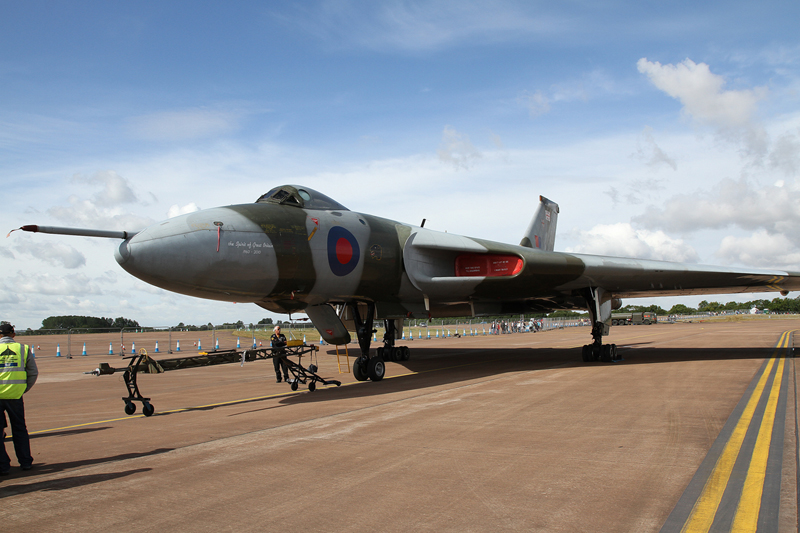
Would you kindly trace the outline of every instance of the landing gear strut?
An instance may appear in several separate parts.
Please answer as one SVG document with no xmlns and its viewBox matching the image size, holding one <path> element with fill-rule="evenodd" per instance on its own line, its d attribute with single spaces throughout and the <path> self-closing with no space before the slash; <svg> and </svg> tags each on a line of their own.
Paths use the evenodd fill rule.
<svg viewBox="0 0 800 533">
<path fill-rule="evenodd" d="M 354 302 L 349 304 L 353 319 L 356 329 L 356 333 L 361 351 L 361 356 L 353 362 L 353 374 L 356 379 L 360 381 L 366 381 L 367 378 L 373 381 L 378 381 L 382 380 L 385 374 L 385 364 L 383 359 L 378 353 L 370 359 L 369 352 L 371 336 L 377 331 L 373 329 L 375 308 L 374 303 L 368 303 L 366 316 L 363 320 L 358 309 L 358 304 Z"/>
<path fill-rule="evenodd" d="M 610 295 L 606 295 L 602 289 L 598 288 L 597 289 L 591 288 L 584 295 L 587 302 L 592 324 L 592 333 L 593 343 L 582 346 L 582 361 L 587 362 L 599 361 L 610 362 L 622 359 L 618 354 L 616 344 L 602 344 L 602 337 L 608 334 L 610 327 L 605 321 L 611 316 L 611 299 Z"/>
<path fill-rule="evenodd" d="M 385 374 L 385 360 L 398 361 L 408 360 L 410 356 L 410 350 L 406 347 L 398 347 L 394 345 L 397 330 L 395 320 L 388 319 L 384 320 L 386 331 L 384 335 L 384 346 L 377 349 L 375 355 L 370 357 L 369 351 L 372 335 L 376 332 L 374 325 L 375 303 L 367 303 L 366 316 L 362 318 L 356 302 L 348 304 L 356 329 L 356 333 L 361 352 L 361 356 L 353 362 L 353 375 L 359 381 L 378 381 L 382 380 Z"/>
</svg>

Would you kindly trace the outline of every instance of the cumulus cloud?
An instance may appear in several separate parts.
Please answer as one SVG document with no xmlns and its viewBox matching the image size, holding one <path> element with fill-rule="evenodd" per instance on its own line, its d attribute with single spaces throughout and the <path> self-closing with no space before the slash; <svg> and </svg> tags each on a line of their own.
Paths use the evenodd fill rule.
<svg viewBox="0 0 800 533">
<path fill-rule="evenodd" d="M 440 147 L 436 152 L 440 160 L 446 163 L 452 164 L 456 170 L 462 169 L 467 170 L 471 168 L 477 159 L 481 159 L 481 154 L 471 142 L 467 135 L 458 132 L 449 126 L 445 126 Z"/>
<path fill-rule="evenodd" d="M 660 231 L 653 232 L 642 229 L 636 229 L 628 223 L 615 223 L 617 224 L 597 225 L 585 232 L 581 232 L 578 238 L 580 244 L 567 250 L 571 252 L 643 259 L 663 260 L 692 263 L 698 262 L 698 255 L 692 247 L 680 239 L 675 239 Z"/>
<path fill-rule="evenodd" d="M 39 243 L 35 244 L 29 239 L 25 239 L 16 246 L 16 251 L 21 255 L 34 259 L 43 261 L 54 266 L 69 269 L 75 269 L 85 265 L 86 261 L 85 255 L 73 247 L 69 245 L 58 242 Z"/>
<path fill-rule="evenodd" d="M 76 195 L 70 195 L 67 199 L 68 206 L 55 206 L 48 209 L 47 213 L 54 218 L 69 225 L 82 227 L 136 231 L 153 223 L 152 219 L 131 213 L 125 204 L 134 204 L 145 205 L 138 197 L 126 179 L 111 171 L 103 171 L 88 177 L 77 175 L 73 177 L 73 181 L 87 184 L 87 190 L 92 186 L 100 186 L 102 190 L 83 198 Z"/>
<path fill-rule="evenodd" d="M 60 295 L 68 296 L 78 294 L 82 295 L 93 294 L 102 294 L 94 280 L 83 274 L 62 274 L 19 272 L 11 281 L 15 291 L 25 294 L 37 294 L 53 296 Z"/>
<path fill-rule="evenodd" d="M 766 151 L 766 132 L 757 122 L 756 114 L 759 101 L 767 97 L 768 91 L 767 87 L 758 87 L 754 89 L 724 90 L 726 81 L 723 77 L 712 73 L 706 63 L 695 63 L 688 58 L 677 65 L 665 65 L 642 58 L 637 62 L 638 71 L 646 75 L 656 87 L 682 103 L 684 113 L 700 124 L 712 127 L 721 135 L 729 139 L 743 142 L 746 150 L 753 155 L 762 156 Z"/>
<path fill-rule="evenodd" d="M 169 209 L 167 214 L 167 218 L 172 218 L 177 216 L 194 212 L 201 210 L 194 202 L 188 204 L 181 207 L 176 204 L 172 205 Z"/>
<path fill-rule="evenodd" d="M 800 268 L 800 251 L 796 242 L 792 242 L 785 234 L 771 234 L 764 230 L 760 230 L 747 237 L 739 237 L 729 236 L 725 237 L 715 255 L 727 263 L 737 263 L 768 268 L 774 268 L 779 267 L 794 270 Z"/>
<path fill-rule="evenodd" d="M 723 179 L 710 190 L 677 195 L 668 200 L 660 208 L 651 206 L 646 213 L 632 219 L 646 228 L 660 228 L 669 231 L 688 232 L 706 229 L 718 229 L 730 226 L 736 226 L 750 231 L 762 229 L 775 233 L 786 233 L 800 244 L 800 189 L 777 182 L 772 185 L 759 188 L 744 178 L 739 180 Z"/>
<path fill-rule="evenodd" d="M 229 111 L 202 109 L 188 109 L 190 110 L 170 111 L 150 114 L 132 118 L 129 127 L 130 132 L 137 137 L 154 141 L 183 141 L 227 134 L 238 129 L 241 118 L 240 113 Z"/>
</svg>

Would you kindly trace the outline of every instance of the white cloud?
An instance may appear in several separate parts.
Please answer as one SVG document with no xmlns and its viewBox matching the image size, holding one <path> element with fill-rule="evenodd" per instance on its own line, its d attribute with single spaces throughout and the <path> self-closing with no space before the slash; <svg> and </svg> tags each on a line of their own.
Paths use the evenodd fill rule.
<svg viewBox="0 0 800 533">
<path fill-rule="evenodd" d="M 26 256 L 34 260 L 40 260 L 57 267 L 62 267 L 68 269 L 76 269 L 86 264 L 86 259 L 83 253 L 71 246 L 60 242 L 35 242 L 31 237 L 25 236 L 20 236 L 15 239 L 16 242 L 15 249 L 21 256 Z"/>
<path fill-rule="evenodd" d="M 768 95 L 767 87 L 738 90 L 724 90 L 725 80 L 722 76 L 711 73 L 709 66 L 704 63 L 697 64 L 688 58 L 678 65 L 665 65 L 642 58 L 637 63 L 638 71 L 646 75 L 656 87 L 682 103 L 684 113 L 699 123 L 713 127 L 724 137 L 743 142 L 747 151 L 756 156 L 765 155 L 767 139 L 765 130 L 757 123 L 757 115 L 758 102 Z"/>
<path fill-rule="evenodd" d="M 467 170 L 471 168 L 477 159 L 481 159 L 481 154 L 470 141 L 469 137 L 465 134 L 460 133 L 449 126 L 445 126 L 440 147 L 437 151 L 437 155 L 441 161 L 452 164 L 456 170 L 461 169 Z"/>
<path fill-rule="evenodd" d="M 114 229 L 136 231 L 153 223 L 152 218 L 140 216 L 129 211 L 123 204 L 132 204 L 146 205 L 140 201 L 127 180 L 112 171 L 97 173 L 89 178 L 78 175 L 72 178 L 74 182 L 90 185 L 101 185 L 103 189 L 87 198 L 82 198 L 74 194 L 67 198 L 68 206 L 54 206 L 46 210 L 47 214 L 60 221 L 73 226 L 103 229 Z"/>
<path fill-rule="evenodd" d="M 661 228 L 668 231 L 689 232 L 710 228 L 715 229 L 733 226 L 752 231 L 762 229 L 775 233 L 784 233 L 800 245 L 800 189 L 794 186 L 786 186 L 781 182 L 760 188 L 744 178 L 739 180 L 724 179 L 719 182 L 709 191 L 702 190 L 676 195 L 666 201 L 661 208 L 651 206 L 646 213 L 633 218 L 634 221 L 648 228 Z"/>
<path fill-rule="evenodd" d="M 172 205 L 169 209 L 167 214 L 167 218 L 172 218 L 177 216 L 194 212 L 201 210 L 194 202 L 188 204 L 181 207 L 176 204 Z"/>
<path fill-rule="evenodd" d="M 600 224 L 585 232 L 580 232 L 578 245 L 566 250 L 571 252 L 598 255 L 695 263 L 699 260 L 695 250 L 681 239 L 673 239 L 661 231 L 652 232 L 647 230 L 635 229 L 628 223 L 618 223 L 614 224 Z"/>
<path fill-rule="evenodd" d="M 767 268 L 784 268 L 792 270 L 800 270 L 800 250 L 796 242 L 792 242 L 785 234 L 771 234 L 764 230 L 760 230 L 747 237 L 741 237 L 729 236 L 725 237 L 715 255 L 727 263 L 738 263 Z"/>
</svg>

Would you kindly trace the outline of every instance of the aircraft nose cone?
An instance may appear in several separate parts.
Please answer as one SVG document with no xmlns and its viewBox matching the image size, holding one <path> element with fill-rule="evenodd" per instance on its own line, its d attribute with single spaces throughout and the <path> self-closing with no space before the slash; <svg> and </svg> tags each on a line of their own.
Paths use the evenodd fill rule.
<svg viewBox="0 0 800 533">
<path fill-rule="evenodd" d="M 203 298 L 240 302 L 259 301 L 270 292 L 277 282 L 278 275 L 277 262 L 272 244 L 263 229 L 231 208 L 216 208 L 173 218 L 147 228 L 119 246 L 114 256 L 123 269 L 146 282 L 166 290 Z"/>
</svg>

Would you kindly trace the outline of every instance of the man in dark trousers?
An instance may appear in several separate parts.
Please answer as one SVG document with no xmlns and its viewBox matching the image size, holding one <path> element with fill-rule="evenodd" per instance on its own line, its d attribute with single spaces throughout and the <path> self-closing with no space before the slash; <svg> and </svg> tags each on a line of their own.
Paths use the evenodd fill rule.
<svg viewBox="0 0 800 533">
<path fill-rule="evenodd" d="M 30 442 L 25 421 L 23 394 L 32 388 L 38 377 L 38 371 L 34 355 L 28 346 L 14 341 L 15 331 L 13 326 L 9 324 L 0 324 L 0 331 L 1 336 L 0 341 L 0 413 L 3 417 L 3 426 L 5 426 L 5 418 L 7 413 L 12 433 L 14 446 L 17 458 L 22 470 L 31 470 L 33 461 L 30 449 Z M 7 475 L 10 471 L 10 459 L 3 444 L 0 455 L 0 475 Z"/>
<path fill-rule="evenodd" d="M 286 347 L 287 343 L 287 339 L 281 332 L 280 326 L 275 326 L 273 335 L 271 337 L 271 345 L 273 349 L 273 361 L 277 383 L 281 383 L 281 368 L 283 372 L 283 379 L 287 382 L 289 382 L 288 371 L 288 367 L 285 360 L 285 350 L 281 349 Z"/>
</svg>

